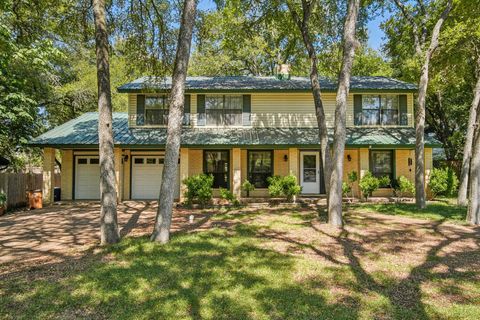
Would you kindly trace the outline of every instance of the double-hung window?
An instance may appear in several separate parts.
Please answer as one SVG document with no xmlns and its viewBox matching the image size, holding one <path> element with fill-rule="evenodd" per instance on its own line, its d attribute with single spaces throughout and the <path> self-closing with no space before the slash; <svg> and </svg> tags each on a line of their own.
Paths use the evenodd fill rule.
<svg viewBox="0 0 480 320">
<path fill-rule="evenodd" d="M 399 125 L 399 95 L 362 95 L 362 112 L 361 116 L 362 120 L 361 123 L 364 125 Z"/>
<path fill-rule="evenodd" d="M 145 125 L 167 125 L 168 121 L 168 114 L 169 108 L 168 100 L 166 96 L 146 96 L 145 99 Z"/>
<path fill-rule="evenodd" d="M 213 188 L 229 188 L 229 170 L 230 166 L 229 161 L 229 151 L 215 151 L 205 150 L 204 153 L 204 173 L 208 175 L 212 175 L 214 179 Z"/>
<path fill-rule="evenodd" d="M 206 125 L 215 126 L 238 126 L 242 125 L 242 119 L 243 99 L 242 95 L 207 95 L 205 98 Z"/>
<path fill-rule="evenodd" d="M 386 176 L 389 177 L 391 183 L 393 183 L 394 175 L 394 166 L 393 164 L 394 154 L 393 150 L 371 150 L 370 153 L 370 168 L 372 175 L 380 179 L 381 178 Z M 380 186 L 383 187 L 388 187 L 386 186 Z"/>
<path fill-rule="evenodd" d="M 248 178 L 249 182 L 253 184 L 257 188 L 268 188 L 268 183 L 267 179 L 273 175 L 273 151 L 248 151 Z"/>
</svg>

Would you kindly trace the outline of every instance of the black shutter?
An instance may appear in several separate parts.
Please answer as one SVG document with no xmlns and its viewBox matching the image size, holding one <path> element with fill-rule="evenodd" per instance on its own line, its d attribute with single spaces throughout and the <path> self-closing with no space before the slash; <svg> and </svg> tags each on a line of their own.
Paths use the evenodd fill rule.
<svg viewBox="0 0 480 320">
<path fill-rule="evenodd" d="M 185 95 L 184 102 L 184 114 L 183 125 L 190 125 L 190 112 L 191 106 L 190 108 L 191 102 L 191 96 L 189 95 Z"/>
<path fill-rule="evenodd" d="M 145 115 L 144 117 L 145 111 L 145 95 L 137 95 L 137 101 L 136 120 L 136 125 L 144 125 L 145 121 Z"/>
<path fill-rule="evenodd" d="M 242 120 L 243 126 L 250 126 L 251 124 L 251 95 L 243 95 L 243 103 Z"/>
<path fill-rule="evenodd" d="M 362 125 L 362 95 L 354 95 L 354 125 Z"/>
<path fill-rule="evenodd" d="M 399 107 L 400 125 L 408 125 L 408 120 L 407 101 L 407 96 L 405 95 L 399 95 Z"/>
<path fill-rule="evenodd" d="M 205 126 L 206 124 L 205 105 L 205 95 L 197 95 L 197 126 Z"/>
</svg>

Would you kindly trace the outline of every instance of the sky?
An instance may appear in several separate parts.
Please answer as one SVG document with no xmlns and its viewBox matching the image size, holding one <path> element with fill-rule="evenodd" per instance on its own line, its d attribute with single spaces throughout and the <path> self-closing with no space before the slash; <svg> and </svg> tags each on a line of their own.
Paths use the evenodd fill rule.
<svg viewBox="0 0 480 320">
<path fill-rule="evenodd" d="M 383 39 L 385 35 L 383 31 L 380 28 L 380 24 L 387 18 L 381 15 L 380 15 L 371 20 L 367 25 L 369 38 L 368 41 L 368 45 L 379 52 L 383 43 Z M 199 0 L 198 10 L 205 10 L 214 9 L 215 7 L 213 0 Z"/>
</svg>

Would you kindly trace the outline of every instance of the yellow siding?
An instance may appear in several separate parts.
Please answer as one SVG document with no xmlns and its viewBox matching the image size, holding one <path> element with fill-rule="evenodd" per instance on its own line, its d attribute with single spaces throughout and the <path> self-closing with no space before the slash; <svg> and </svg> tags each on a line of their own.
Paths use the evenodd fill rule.
<svg viewBox="0 0 480 320">
<path fill-rule="evenodd" d="M 252 125 L 258 127 L 312 127 L 317 126 L 313 98 L 311 93 L 264 93 L 252 94 Z M 335 94 L 325 92 L 322 96 L 328 126 L 333 126 L 335 103 Z M 347 126 L 351 123 L 353 112 L 349 107 Z M 352 98 L 349 96 L 349 104 L 353 105 Z"/>
<path fill-rule="evenodd" d="M 425 148 L 425 153 L 424 157 L 425 165 L 425 183 L 428 185 L 430 177 L 431 171 L 433 168 L 433 159 L 432 148 Z"/>
<path fill-rule="evenodd" d="M 136 125 L 136 113 L 137 99 L 137 95 L 135 94 L 129 94 L 128 97 L 128 116 L 129 126 L 132 127 Z"/>
<path fill-rule="evenodd" d="M 195 150 L 189 149 L 189 176 L 191 176 L 203 173 L 203 151 L 201 150 Z"/>
<path fill-rule="evenodd" d="M 406 177 L 413 182 L 414 182 L 415 161 L 414 156 L 414 150 L 397 150 L 396 149 L 395 154 L 396 177 L 398 179 L 401 175 Z M 410 167 L 408 164 L 408 158 L 412 158 L 412 164 Z"/>
<path fill-rule="evenodd" d="M 241 177 L 242 179 L 241 172 L 241 151 L 239 148 L 236 148 L 232 149 L 232 170 L 231 170 L 233 178 L 230 180 L 232 181 L 231 186 L 232 192 L 237 196 L 241 196 L 241 186 L 242 182 Z"/>
<path fill-rule="evenodd" d="M 359 167 L 360 173 L 359 171 L 360 176 L 359 178 L 363 177 L 368 170 L 369 172 L 369 149 L 365 148 L 361 148 L 360 150 L 359 148 Z"/>
<path fill-rule="evenodd" d="M 414 125 L 414 98 L 412 93 L 408 93 L 410 94 L 407 94 L 407 106 L 408 126 L 413 127 Z"/>
<path fill-rule="evenodd" d="M 288 159 L 288 149 L 284 150 L 274 150 L 274 175 L 287 176 L 289 173 L 289 164 L 288 160 L 286 161 L 285 162 L 285 157 L 286 155 Z"/>
<path fill-rule="evenodd" d="M 128 156 L 128 161 L 124 161 L 123 166 L 123 195 L 124 199 L 130 199 L 130 183 L 131 177 L 130 179 L 131 173 L 130 168 L 131 168 L 130 164 L 131 160 L 131 152 L 130 150 L 126 150 L 124 154 Z"/>
<path fill-rule="evenodd" d="M 72 200 L 73 175 L 73 150 L 61 150 L 62 161 L 61 174 L 61 200 Z"/>
<path fill-rule="evenodd" d="M 357 173 L 357 180 L 353 185 L 354 196 L 358 197 L 359 193 L 358 187 L 359 173 L 359 150 L 357 149 L 346 149 L 344 155 L 344 162 L 343 181 L 348 182 L 348 174 L 354 171 L 358 172 Z M 349 162 L 348 160 L 348 156 L 350 156 L 351 160 Z"/>
<path fill-rule="evenodd" d="M 252 126 L 259 127 L 317 127 L 313 98 L 311 92 L 295 93 L 288 93 L 251 93 L 252 101 Z M 322 96 L 328 126 L 333 127 L 335 104 L 335 93 L 323 93 Z M 129 126 L 135 126 L 136 116 L 136 94 L 129 94 L 128 100 Z M 197 94 L 191 94 L 191 125 L 196 127 L 197 121 Z M 413 126 L 414 121 L 413 116 L 413 94 L 409 93 L 407 96 L 408 126 Z M 353 126 L 353 94 L 349 94 L 348 100 L 347 117 L 347 126 Z"/>
</svg>

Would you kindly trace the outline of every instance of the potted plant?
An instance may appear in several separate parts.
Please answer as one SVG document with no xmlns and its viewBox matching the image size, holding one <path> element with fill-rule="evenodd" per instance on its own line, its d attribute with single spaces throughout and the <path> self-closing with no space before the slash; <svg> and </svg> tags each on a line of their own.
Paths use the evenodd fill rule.
<svg viewBox="0 0 480 320">
<path fill-rule="evenodd" d="M 7 197 L 5 193 L 0 192 L 0 215 L 3 215 L 6 211 Z"/>
</svg>

